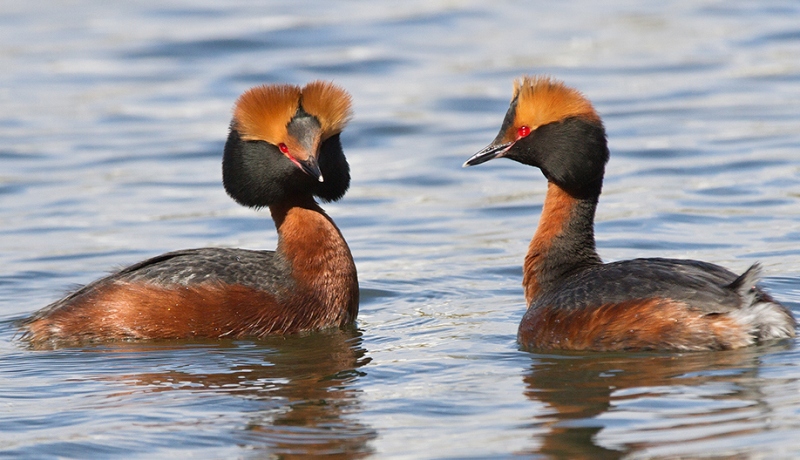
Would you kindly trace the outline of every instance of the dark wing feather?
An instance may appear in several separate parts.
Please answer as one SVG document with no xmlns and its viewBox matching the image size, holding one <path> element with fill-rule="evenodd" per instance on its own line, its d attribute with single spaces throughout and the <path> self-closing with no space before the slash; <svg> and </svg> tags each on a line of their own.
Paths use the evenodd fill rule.
<svg viewBox="0 0 800 460">
<path fill-rule="evenodd" d="M 742 298 L 735 285 L 737 278 L 736 274 L 722 267 L 701 261 L 653 258 L 649 259 L 636 259 L 610 263 L 592 267 L 571 276 L 551 291 L 545 293 L 534 302 L 535 305 L 545 305 L 569 309 L 589 308 L 639 299 L 664 298 L 687 303 L 690 307 L 701 311 L 705 314 L 726 312 L 741 308 Z"/>
<path fill-rule="evenodd" d="M 130 266 L 109 276 L 116 280 L 132 282 L 141 282 L 163 286 L 178 285 L 186 286 L 206 282 L 219 282 L 225 284 L 237 284 L 262 290 L 268 290 L 280 283 L 285 284 L 289 279 L 289 264 L 273 251 L 261 251 L 227 248 L 201 248 L 176 251 L 163 254 Z"/>
<path fill-rule="evenodd" d="M 276 292 L 291 285 L 292 281 L 288 263 L 273 251 L 261 251 L 227 248 L 200 248 L 169 252 L 134 264 L 84 286 L 36 313 L 26 323 L 48 315 L 52 311 L 63 305 L 69 305 L 75 298 L 92 293 L 97 289 L 118 281 L 123 282 L 144 283 L 163 287 L 178 286 L 190 286 L 194 284 L 206 283 L 238 284 L 248 287 L 269 292 Z"/>
</svg>

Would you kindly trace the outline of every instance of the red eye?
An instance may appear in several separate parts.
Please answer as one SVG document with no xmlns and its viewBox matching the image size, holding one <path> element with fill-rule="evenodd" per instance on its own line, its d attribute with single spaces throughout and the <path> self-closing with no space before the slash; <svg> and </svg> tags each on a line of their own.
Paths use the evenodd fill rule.
<svg viewBox="0 0 800 460">
<path fill-rule="evenodd" d="M 530 128 L 527 126 L 521 126 L 518 130 L 517 134 L 518 138 L 522 138 L 527 137 L 530 133 Z"/>
<path fill-rule="evenodd" d="M 289 150 L 285 143 L 280 143 L 278 146 L 279 149 L 282 153 L 287 154 L 289 153 Z"/>
</svg>

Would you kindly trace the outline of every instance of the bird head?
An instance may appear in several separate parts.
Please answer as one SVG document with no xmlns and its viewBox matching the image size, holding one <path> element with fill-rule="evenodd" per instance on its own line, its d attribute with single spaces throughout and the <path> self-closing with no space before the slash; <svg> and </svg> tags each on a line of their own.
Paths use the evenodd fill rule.
<svg viewBox="0 0 800 460">
<path fill-rule="evenodd" d="M 600 118 L 587 98 L 578 91 L 548 77 L 523 77 L 515 82 L 513 97 L 498 134 L 492 142 L 467 160 L 463 166 L 477 165 L 495 158 L 505 157 L 522 163 L 540 168 L 548 179 L 572 194 L 599 194 L 605 165 L 608 159 L 608 150 L 604 127 Z"/>
<path fill-rule="evenodd" d="M 303 87 L 283 84 L 258 86 L 250 89 L 241 95 L 236 103 L 223 158 L 223 181 L 229 194 L 240 204 L 253 207 L 269 206 L 294 194 L 311 194 L 329 202 L 342 197 L 349 186 L 349 167 L 343 154 L 339 137 L 351 116 L 351 99 L 348 93 L 339 87 L 327 82 L 315 81 Z"/>
</svg>

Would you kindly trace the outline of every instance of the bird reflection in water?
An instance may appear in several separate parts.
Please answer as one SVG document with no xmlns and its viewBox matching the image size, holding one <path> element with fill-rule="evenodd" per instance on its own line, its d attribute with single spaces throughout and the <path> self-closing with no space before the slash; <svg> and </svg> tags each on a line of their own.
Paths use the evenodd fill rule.
<svg viewBox="0 0 800 460">
<path fill-rule="evenodd" d="M 378 436 L 376 431 L 358 421 L 360 391 L 352 384 L 365 374 L 358 369 L 371 361 L 362 345 L 361 333 L 352 328 L 307 334 L 265 338 L 257 341 L 224 341 L 194 342 L 200 346 L 210 346 L 209 353 L 221 354 L 233 363 L 228 368 L 212 373 L 197 373 L 175 370 L 119 376 L 113 379 L 138 387 L 134 392 L 162 392 L 182 390 L 186 391 L 223 393 L 254 401 L 255 410 L 248 409 L 248 420 L 243 431 L 232 434 L 245 447 L 253 450 L 255 455 L 277 455 L 281 458 L 296 458 L 323 454 L 331 458 L 359 458 L 367 456 L 372 452 L 369 442 Z M 111 352 L 168 352 L 172 347 L 169 343 L 134 342 L 114 344 Z M 186 350 L 186 341 L 175 345 L 175 350 Z"/>
<path fill-rule="evenodd" d="M 670 353 L 591 353 L 567 352 L 556 354 L 534 354 L 532 367 L 523 377 L 526 398 L 543 404 L 532 425 L 538 446 L 525 454 L 547 455 L 556 458 L 585 459 L 613 459 L 633 456 L 681 456 L 681 446 L 732 434 L 729 430 L 722 435 L 711 427 L 725 421 L 736 423 L 751 421 L 747 409 L 756 406 L 769 413 L 776 409 L 766 400 L 759 374 L 760 363 L 766 352 L 785 350 L 790 345 L 776 344 L 751 349 L 680 354 Z M 666 405 L 676 404 L 681 395 L 698 402 L 691 410 L 675 407 L 667 412 L 665 408 L 652 403 L 667 394 Z M 642 417 L 641 410 L 647 411 L 646 420 L 657 420 L 658 424 L 635 422 L 635 428 L 628 429 L 626 423 L 632 417 Z M 742 429 L 753 430 L 753 424 L 742 423 Z M 724 385 L 726 389 L 722 391 L 714 385 Z"/>
</svg>

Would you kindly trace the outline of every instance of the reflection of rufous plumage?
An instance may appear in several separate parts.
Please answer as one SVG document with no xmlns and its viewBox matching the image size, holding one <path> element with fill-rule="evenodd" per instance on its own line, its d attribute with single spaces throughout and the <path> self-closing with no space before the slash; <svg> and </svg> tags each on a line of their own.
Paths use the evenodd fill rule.
<svg viewBox="0 0 800 460">
<path fill-rule="evenodd" d="M 368 442 L 377 437 L 377 432 L 359 420 L 361 391 L 353 384 L 362 374 L 360 368 L 370 361 L 362 344 L 359 332 L 352 327 L 319 332 L 314 334 L 262 338 L 252 346 L 245 346 L 225 340 L 218 342 L 221 348 L 199 343 L 215 356 L 217 351 L 229 367 L 211 358 L 210 365 L 197 372 L 192 372 L 182 365 L 181 370 L 123 375 L 105 378 L 125 385 L 119 394 L 189 391 L 209 396 L 213 394 L 247 400 L 233 406 L 239 408 L 243 403 L 249 408 L 238 415 L 246 424 L 246 429 L 232 431 L 232 442 L 250 447 L 257 453 L 284 458 L 303 458 L 319 454 L 332 458 L 360 458 L 368 456 L 372 449 Z M 133 342 L 116 344 L 104 349 L 108 352 L 156 354 L 162 351 L 171 354 L 170 347 L 177 346 L 176 353 L 186 350 L 185 343 L 178 344 Z M 221 369 L 214 371 L 221 364 Z"/>
<path fill-rule="evenodd" d="M 779 409 L 770 405 L 762 391 L 763 382 L 756 377 L 765 349 L 758 347 L 722 352 L 705 352 L 682 354 L 636 353 L 568 354 L 533 355 L 533 363 L 523 378 L 526 398 L 543 405 L 530 424 L 534 429 L 537 447 L 530 454 L 579 459 L 613 459 L 633 457 L 651 457 L 646 454 L 650 448 L 666 448 L 674 444 L 674 438 L 665 434 L 671 429 L 684 434 L 696 429 L 701 433 L 716 426 L 714 433 L 718 433 L 720 420 L 739 420 L 733 408 L 741 408 L 741 419 L 747 419 L 751 407 L 760 407 L 766 419 L 770 411 Z M 721 386 L 732 390 L 708 395 L 708 411 L 659 411 L 659 398 L 673 399 L 686 388 L 692 399 L 698 398 L 697 388 Z M 639 411 L 647 411 L 647 418 L 657 425 L 662 436 L 651 439 L 646 435 L 630 438 L 636 441 L 626 442 L 615 439 L 614 433 L 629 433 L 630 426 L 620 422 L 642 415 Z M 664 457 L 676 458 L 686 454 L 690 456 L 698 451 L 688 448 L 688 453 L 677 446 Z M 626 413 L 627 402 L 634 403 L 632 413 Z M 785 350 L 790 344 L 773 346 L 775 350 Z M 703 406 L 701 394 L 695 409 Z"/>
</svg>

